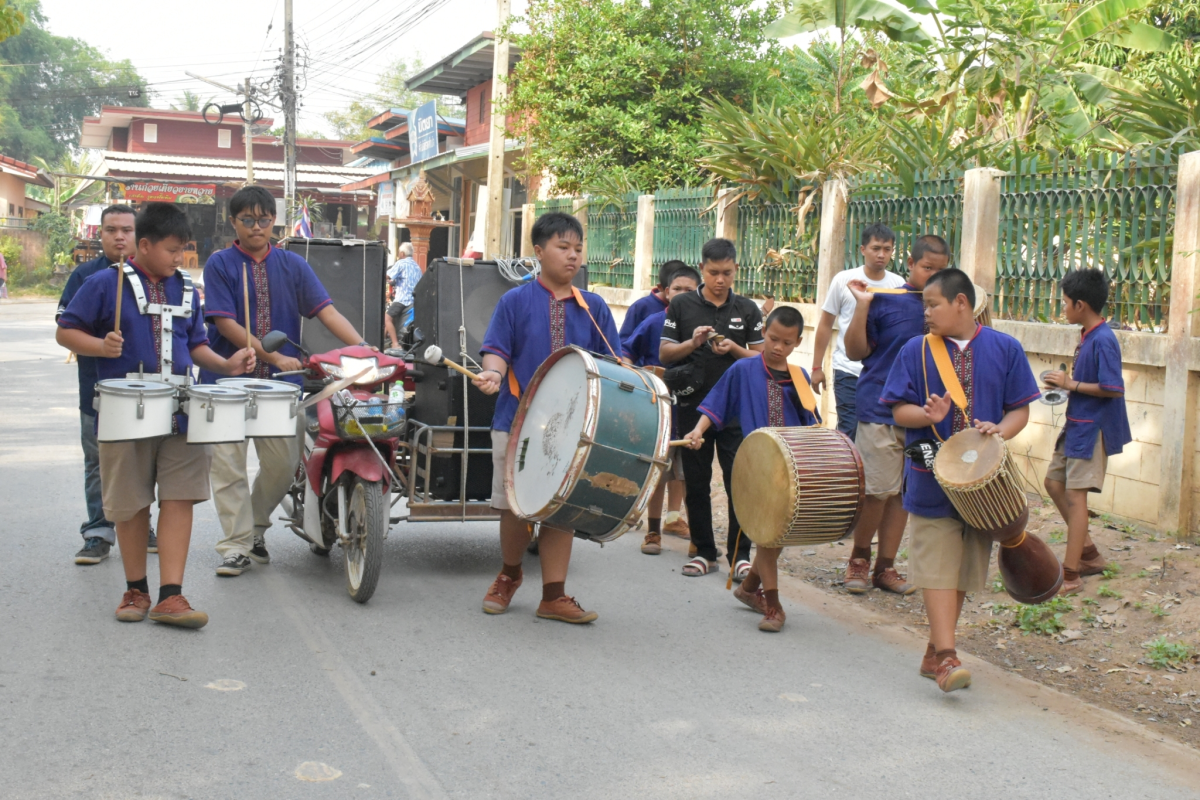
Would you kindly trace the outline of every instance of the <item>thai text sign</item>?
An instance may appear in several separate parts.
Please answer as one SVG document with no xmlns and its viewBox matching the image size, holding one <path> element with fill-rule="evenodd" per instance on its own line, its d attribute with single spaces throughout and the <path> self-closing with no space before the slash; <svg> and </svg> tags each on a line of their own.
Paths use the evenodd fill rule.
<svg viewBox="0 0 1200 800">
<path fill-rule="evenodd" d="M 415 164 L 429 159 L 438 155 L 437 116 L 436 101 L 432 100 L 418 108 L 409 115 L 409 128 L 408 132 L 411 155 L 410 163 Z"/>
</svg>

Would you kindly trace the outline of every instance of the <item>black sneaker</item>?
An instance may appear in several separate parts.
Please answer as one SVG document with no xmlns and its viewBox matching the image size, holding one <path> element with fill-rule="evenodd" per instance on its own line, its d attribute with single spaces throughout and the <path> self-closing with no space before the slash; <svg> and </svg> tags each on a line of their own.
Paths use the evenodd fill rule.
<svg viewBox="0 0 1200 800">
<path fill-rule="evenodd" d="M 147 553 L 152 554 L 158 554 L 158 543 L 156 534 L 152 526 L 149 530 Z"/>
<path fill-rule="evenodd" d="M 84 547 L 75 554 L 75 563 L 79 565 L 92 565 L 97 564 L 109 557 L 112 545 L 101 537 L 90 537 L 85 540 Z"/>
<path fill-rule="evenodd" d="M 216 574 L 220 576 L 238 576 L 251 567 L 253 563 L 246 556 L 238 554 L 231 554 L 226 557 L 222 563 L 216 570 Z"/>
<path fill-rule="evenodd" d="M 252 548 L 249 553 L 249 558 L 260 564 L 268 564 L 270 561 L 270 557 L 265 545 L 265 537 L 260 534 L 254 537 L 254 543 Z"/>
</svg>

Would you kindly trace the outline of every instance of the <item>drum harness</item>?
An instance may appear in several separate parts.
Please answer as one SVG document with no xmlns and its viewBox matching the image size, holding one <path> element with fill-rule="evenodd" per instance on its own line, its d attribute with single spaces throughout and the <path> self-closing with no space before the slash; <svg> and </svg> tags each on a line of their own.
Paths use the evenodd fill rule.
<svg viewBox="0 0 1200 800">
<path fill-rule="evenodd" d="M 125 263 L 124 274 L 129 278 L 128 282 L 133 290 L 140 314 L 159 316 L 161 321 L 159 349 L 160 353 L 160 370 L 159 379 L 178 388 L 185 388 L 192 383 L 190 375 L 174 375 L 173 370 L 173 321 L 175 317 L 190 318 L 192 315 L 193 283 L 189 273 L 181 268 L 177 270 L 183 281 L 184 288 L 181 305 L 175 305 L 148 303 L 143 286 L 132 265 Z M 140 369 L 138 374 L 129 373 L 126 378 L 144 379 L 144 374 Z"/>
<path fill-rule="evenodd" d="M 927 346 L 932 354 L 938 374 L 955 404 L 967 415 L 969 410 L 965 392 L 953 367 L 944 338 L 933 334 L 927 334 L 922 339 L 921 357 L 923 375 L 927 400 L 930 396 L 927 363 L 925 356 Z M 920 440 L 905 448 L 905 455 L 915 461 L 919 460 L 928 470 L 932 470 L 937 453 L 944 441 L 934 424 L 930 428 L 935 438 Z"/>
</svg>

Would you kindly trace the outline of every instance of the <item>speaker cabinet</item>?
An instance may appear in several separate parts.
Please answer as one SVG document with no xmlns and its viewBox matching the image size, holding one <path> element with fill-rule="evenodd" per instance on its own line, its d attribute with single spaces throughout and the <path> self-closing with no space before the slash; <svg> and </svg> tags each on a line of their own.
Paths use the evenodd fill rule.
<svg viewBox="0 0 1200 800">
<path fill-rule="evenodd" d="M 384 345 L 383 317 L 386 301 L 387 250 L 383 243 L 375 241 L 289 238 L 279 243 L 282 247 L 305 258 L 332 299 L 334 307 L 360 332 L 366 342 L 380 347 Z M 318 321 L 305 319 L 302 323 L 302 345 L 311 352 L 320 353 L 346 346 Z"/>
</svg>

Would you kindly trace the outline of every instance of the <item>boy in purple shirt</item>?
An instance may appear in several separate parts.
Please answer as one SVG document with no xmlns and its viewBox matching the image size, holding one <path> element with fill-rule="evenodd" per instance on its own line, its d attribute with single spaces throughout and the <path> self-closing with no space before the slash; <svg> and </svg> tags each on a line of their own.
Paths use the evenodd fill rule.
<svg viewBox="0 0 1200 800">
<path fill-rule="evenodd" d="M 907 595 L 916 590 L 893 566 L 902 540 L 907 519 L 901 498 L 904 457 L 904 432 L 894 421 L 889 409 L 879 404 L 880 393 L 898 354 L 907 341 L 926 332 L 921 292 L 930 278 L 949 264 L 949 249 L 945 240 L 931 234 L 916 238 L 908 260 L 909 275 L 899 294 L 879 294 L 869 291 L 865 281 L 853 280 L 846 285 L 858 303 L 844 339 L 847 358 L 863 362 L 856 389 L 856 411 L 858 424 L 855 441 L 863 462 L 866 498 L 860 518 L 853 531 L 853 546 L 844 577 L 844 587 L 849 593 L 860 594 L 869 591 L 872 585 L 882 590 Z M 879 543 L 874 568 L 870 571 L 871 543 L 877 531 Z"/>
<path fill-rule="evenodd" d="M 906 445 L 927 441 L 943 441 L 972 425 L 982 432 L 1012 439 L 1028 424 L 1029 404 L 1041 396 L 1021 344 L 1015 338 L 974 322 L 975 288 L 963 270 L 946 269 L 929 278 L 922 295 L 931 338 L 913 337 L 902 348 L 887 377 L 879 402 L 891 408 L 896 423 L 907 430 Z M 919 673 L 935 680 L 946 693 L 969 686 L 972 677 L 956 656 L 955 629 L 966 594 L 984 589 L 993 540 L 964 524 L 926 463 L 909 458 L 905 468 L 903 506 L 910 515 L 910 573 L 913 583 L 922 589 L 930 628 L 930 640 Z M 965 394 L 966 408 L 955 406 L 934 362 L 932 347 L 944 347 Z"/>
<path fill-rule="evenodd" d="M 803 395 L 797 390 L 787 359 L 799 344 L 805 326 L 801 313 L 788 305 L 773 310 L 767 318 L 764 331 L 765 345 L 761 355 L 741 360 L 733 364 L 699 405 L 700 418 L 694 429 L 685 436 L 692 450 L 702 447 L 704 432 L 714 425 L 719 429 L 736 420 L 745 434 L 762 427 L 792 427 L 818 425 L 820 421 L 814 403 L 811 411 L 803 406 L 802 396 L 812 400 L 811 386 Z M 777 562 L 782 549 L 757 546 L 752 567 L 733 594 L 738 600 L 764 614 L 758 628 L 769 633 L 782 630 L 786 616 L 779 601 Z M 809 381 L 809 375 L 799 368 L 795 380 Z M 705 567 L 703 559 L 697 558 L 696 570 Z"/>
<path fill-rule="evenodd" d="M 644 554 L 661 554 L 661 535 L 663 531 L 688 539 L 690 534 L 687 524 L 680 514 L 685 489 L 679 448 L 671 448 L 669 458 L 671 465 L 648 502 L 647 531 L 641 550 Z M 647 317 L 636 327 L 628 338 L 622 335 L 623 358 L 631 364 L 641 367 L 661 367 L 659 352 L 666 313 L 665 309 Z M 671 297 L 696 290 L 700 282 L 699 271 L 675 261 L 667 263 L 680 265 L 667 280 L 667 287 L 661 296 L 669 302 Z M 664 527 L 662 516 L 664 493 L 668 494 L 668 512 Z"/>
<path fill-rule="evenodd" d="M 484 613 L 501 614 L 507 611 L 512 597 L 523 581 L 522 561 L 530 536 L 528 524 L 510 510 L 504 485 L 509 434 L 520 396 L 543 361 L 560 348 L 574 344 L 596 353 L 619 357 L 621 346 L 614 320 L 604 300 L 596 294 L 576 290 L 571 282 L 582 263 L 583 230 L 579 222 L 572 216 L 555 211 L 539 217 L 532 230 L 532 242 L 542 270 L 538 278 L 503 294 L 493 314 L 482 344 L 483 369 L 472 383 L 486 394 L 499 394 L 492 423 L 493 475 L 491 506 L 500 512 L 502 568 L 482 601 Z M 598 618 L 597 612 L 585 612 L 574 598 L 566 595 L 565 587 L 574 533 L 542 526 L 538 537 L 543 580 L 542 600 L 536 612 L 538 617 L 572 623 L 589 623 Z"/>
<path fill-rule="evenodd" d="M 635 329 L 647 318 L 659 312 L 665 313 L 669 306 L 669 299 L 667 289 L 673 277 L 680 268 L 688 266 L 684 261 L 671 260 L 664 263 L 659 269 L 657 285 L 653 288 L 650 294 L 637 300 L 628 307 L 619 331 L 619 336 L 623 342 L 634 333 Z"/>
<path fill-rule="evenodd" d="M 136 253 L 128 277 L 117 270 L 105 270 L 87 279 L 59 319 L 56 341 L 77 354 L 96 357 L 99 380 L 122 378 L 135 372 L 160 373 L 165 349 L 170 348 L 171 376 L 190 377 L 192 364 L 226 376 L 252 372 L 255 365 L 254 351 L 243 348 L 225 359 L 209 348 L 196 294 L 190 296 L 190 315 L 175 315 L 170 342 L 163 341 L 162 316 L 139 310 L 139 293 L 149 305 L 180 307 L 188 293 L 179 270 L 191 233 L 185 214 L 170 203 L 148 203 L 136 218 Z M 105 516 L 115 523 L 128 588 L 115 615 L 119 621 L 134 622 L 146 619 L 196 629 L 208 623 L 207 613 L 194 610 L 180 592 L 192 530 L 193 504 L 208 500 L 210 447 L 186 443 L 187 416 L 177 414 L 172 435 L 98 444 Z M 146 568 L 150 505 L 157 496 L 160 508 L 159 531 L 160 594 L 158 603 L 152 610 Z M 117 290 L 123 297 L 121 319 L 114 320 Z"/>
<path fill-rule="evenodd" d="M 1045 488 L 1068 525 L 1068 542 L 1063 562 L 1064 580 L 1059 595 L 1076 594 L 1083 586 L 1082 576 L 1102 573 L 1106 563 L 1088 534 L 1087 494 L 1102 491 L 1108 455 L 1117 455 L 1132 438 L 1125 405 L 1121 350 L 1115 335 L 1100 314 L 1108 300 L 1109 286 L 1103 272 L 1097 269 L 1076 269 L 1062 280 L 1063 307 L 1067 322 L 1082 326 L 1081 339 L 1076 349 L 1070 376 L 1062 371 L 1050 372 L 1045 379 L 1046 386 L 1069 390 L 1065 427 L 1057 440 L 1054 454 L 1045 479 Z"/>
</svg>

